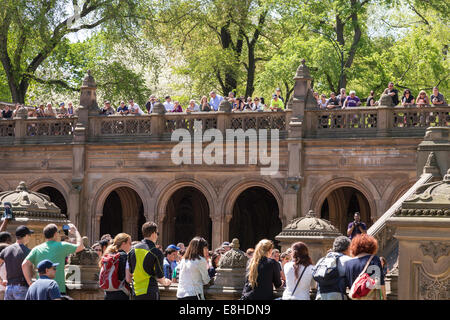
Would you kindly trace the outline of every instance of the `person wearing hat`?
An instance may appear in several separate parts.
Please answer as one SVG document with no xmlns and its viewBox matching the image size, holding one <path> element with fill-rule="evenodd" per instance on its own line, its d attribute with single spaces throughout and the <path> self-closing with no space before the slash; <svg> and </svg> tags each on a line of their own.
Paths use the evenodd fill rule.
<svg viewBox="0 0 450 320">
<path fill-rule="evenodd" d="M 101 111 L 101 114 L 106 115 L 114 115 L 115 113 L 114 107 L 113 109 L 111 106 L 111 105 L 110 101 L 105 101 L 104 106 Z"/>
<path fill-rule="evenodd" d="M 60 118 L 66 117 L 68 116 L 68 112 L 66 108 L 65 109 L 65 104 L 63 101 L 61 104 L 60 102 L 59 109 L 57 111 L 57 117 Z"/>
<path fill-rule="evenodd" d="M 163 262 L 163 266 L 164 276 L 169 279 L 172 280 L 173 276 L 173 271 L 176 267 L 177 263 L 176 262 L 178 251 L 181 249 L 173 244 L 170 244 L 166 249 L 164 253 L 165 257 Z"/>
<path fill-rule="evenodd" d="M 29 288 L 26 294 L 25 300 L 61 300 L 61 296 L 60 291 L 58 284 L 54 279 L 56 275 L 56 268 L 60 263 L 54 263 L 50 260 L 46 259 L 38 263 L 37 267 L 39 275 L 39 279 L 32 284 Z"/>
<path fill-rule="evenodd" d="M 225 250 L 225 252 L 226 252 L 232 249 L 231 248 L 231 247 L 229 242 L 225 241 L 226 242 L 223 242 L 221 247 L 223 247 L 221 248 Z"/>
<path fill-rule="evenodd" d="M 29 242 L 34 231 L 23 225 L 17 227 L 15 234 L 16 238 L 16 243 L 12 244 L 0 252 L 0 266 L 5 263 L 6 269 L 6 277 L 7 283 L 4 300 L 24 300 L 28 289 L 28 285 L 23 273 L 21 265 L 25 258 L 31 250 L 26 246 Z"/>
<path fill-rule="evenodd" d="M 270 109 L 274 110 L 277 109 L 282 109 L 284 108 L 284 104 L 282 100 L 279 98 L 277 94 L 274 94 L 270 104 Z"/>
</svg>

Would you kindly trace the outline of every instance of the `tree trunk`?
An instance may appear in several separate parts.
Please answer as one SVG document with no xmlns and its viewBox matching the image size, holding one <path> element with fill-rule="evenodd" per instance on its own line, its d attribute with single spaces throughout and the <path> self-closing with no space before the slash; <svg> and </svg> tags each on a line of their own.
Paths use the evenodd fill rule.
<svg viewBox="0 0 450 320">
<path fill-rule="evenodd" d="M 255 56 L 254 49 L 254 45 L 252 45 L 248 47 L 248 62 L 247 79 L 247 83 L 246 88 L 245 97 L 251 97 L 253 94 L 255 88 L 254 87 L 255 76 L 256 66 Z"/>
</svg>

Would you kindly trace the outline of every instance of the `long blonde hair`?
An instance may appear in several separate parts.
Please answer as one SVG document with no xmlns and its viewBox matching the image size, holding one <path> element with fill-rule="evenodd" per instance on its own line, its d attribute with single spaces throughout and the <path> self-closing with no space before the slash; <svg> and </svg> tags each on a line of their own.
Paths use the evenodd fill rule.
<svg viewBox="0 0 450 320">
<path fill-rule="evenodd" d="M 257 245 L 254 252 L 253 256 L 250 261 L 250 264 L 248 270 L 248 280 L 252 287 L 253 288 L 255 288 L 258 284 L 257 285 L 258 271 L 258 265 L 260 261 L 263 257 L 267 255 L 267 254 L 274 246 L 272 241 L 271 240 L 263 239 Z"/>
<path fill-rule="evenodd" d="M 102 256 L 102 258 L 107 254 L 116 253 L 120 250 L 119 249 L 123 243 L 127 243 L 130 239 L 131 241 L 131 236 L 126 233 L 120 233 L 116 235 L 113 241 L 113 244 L 109 245 L 105 251 Z M 102 259 L 99 259 L 99 266 L 102 267 Z"/>
</svg>

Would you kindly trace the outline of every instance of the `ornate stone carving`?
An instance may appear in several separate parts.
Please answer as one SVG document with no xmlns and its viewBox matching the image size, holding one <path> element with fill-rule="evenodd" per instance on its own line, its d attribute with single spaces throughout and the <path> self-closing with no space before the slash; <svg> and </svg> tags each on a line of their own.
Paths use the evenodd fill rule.
<svg viewBox="0 0 450 320">
<path fill-rule="evenodd" d="M 248 259 L 243 251 L 239 250 L 240 245 L 239 244 L 239 240 L 236 238 L 232 240 L 232 244 L 231 245 L 232 249 L 226 252 L 221 258 L 219 262 L 219 268 L 223 269 L 226 268 L 234 269 L 235 268 L 246 268 L 247 261 Z"/>
<path fill-rule="evenodd" d="M 220 111 L 227 112 L 227 113 L 231 112 L 232 108 L 232 107 L 230 103 L 230 102 L 225 99 L 224 99 L 220 102 L 219 107 L 218 111 L 219 110 Z"/>
<path fill-rule="evenodd" d="M 425 165 L 423 169 L 423 173 L 430 173 L 440 177 L 440 170 L 435 153 L 434 152 L 430 152 Z"/>
<path fill-rule="evenodd" d="M 166 112 L 166 110 L 164 106 L 161 102 L 158 101 L 157 104 L 156 102 L 153 108 L 153 113 L 160 114 L 165 114 Z"/>
<path fill-rule="evenodd" d="M 15 130 L 14 132 L 15 126 L 15 121 L 9 120 L 2 120 L 0 123 L 0 137 L 14 137 L 15 135 Z"/>
<path fill-rule="evenodd" d="M 294 80 L 303 79 L 312 79 L 310 73 L 309 69 L 306 65 L 306 60 L 304 59 L 301 60 L 301 66 L 300 64 L 297 70 L 294 79 Z"/>
<path fill-rule="evenodd" d="M 420 245 L 420 249 L 421 249 L 424 256 L 429 256 L 433 258 L 434 263 L 437 263 L 440 257 L 444 256 L 448 256 L 450 252 L 450 243 L 440 242 L 435 242 L 429 241 L 431 242 L 425 242 Z"/>
<path fill-rule="evenodd" d="M 418 289 L 416 295 L 416 299 L 421 300 L 450 300 L 450 277 L 447 272 L 447 276 L 437 276 L 427 273 L 424 269 L 422 265 L 416 268 L 416 271 L 418 279 Z"/>
<path fill-rule="evenodd" d="M 383 93 L 380 98 L 379 101 L 379 105 L 382 106 L 393 106 L 393 101 L 391 96 Z"/>
<path fill-rule="evenodd" d="M 434 182 L 425 184 L 417 189 L 416 193 L 412 195 L 402 203 L 401 209 L 400 207 L 395 214 L 397 216 L 422 216 L 445 217 L 450 216 L 450 168 L 442 181 Z"/>
<path fill-rule="evenodd" d="M 323 236 L 336 237 L 342 235 L 328 220 L 317 218 L 313 210 L 309 210 L 307 214 L 303 217 L 297 218 L 292 220 L 282 231 L 276 238 L 290 237 L 307 236 Z"/>
<path fill-rule="evenodd" d="M 85 247 L 83 250 L 77 253 L 73 254 L 70 255 L 68 259 L 70 265 L 97 265 L 98 261 L 98 256 L 96 252 L 89 246 L 89 241 L 87 237 L 83 237 L 83 243 Z"/>
</svg>

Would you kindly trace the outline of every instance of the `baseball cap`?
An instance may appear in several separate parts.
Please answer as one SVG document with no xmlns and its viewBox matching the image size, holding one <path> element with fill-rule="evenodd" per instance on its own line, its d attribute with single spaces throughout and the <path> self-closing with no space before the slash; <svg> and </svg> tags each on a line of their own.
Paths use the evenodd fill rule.
<svg viewBox="0 0 450 320">
<path fill-rule="evenodd" d="M 177 246 L 173 244 L 170 244 L 166 249 L 166 250 L 169 249 L 174 249 L 178 251 L 181 249 Z"/>
<path fill-rule="evenodd" d="M 222 245 L 222 247 L 230 246 L 230 243 L 228 242 L 223 242 Z"/>
<path fill-rule="evenodd" d="M 61 106 L 66 105 L 64 104 L 66 103 L 62 102 L 58 105 Z"/>
<path fill-rule="evenodd" d="M 15 233 L 16 237 L 23 237 L 29 234 L 33 234 L 34 232 L 35 231 L 31 230 L 27 227 L 23 225 L 21 225 L 16 228 L 16 232 Z"/>
<path fill-rule="evenodd" d="M 55 267 L 59 265 L 59 263 L 54 263 L 51 261 L 47 259 L 44 260 L 38 263 L 37 268 L 39 273 L 44 273 L 46 269 L 48 269 L 52 267 Z"/>
</svg>

